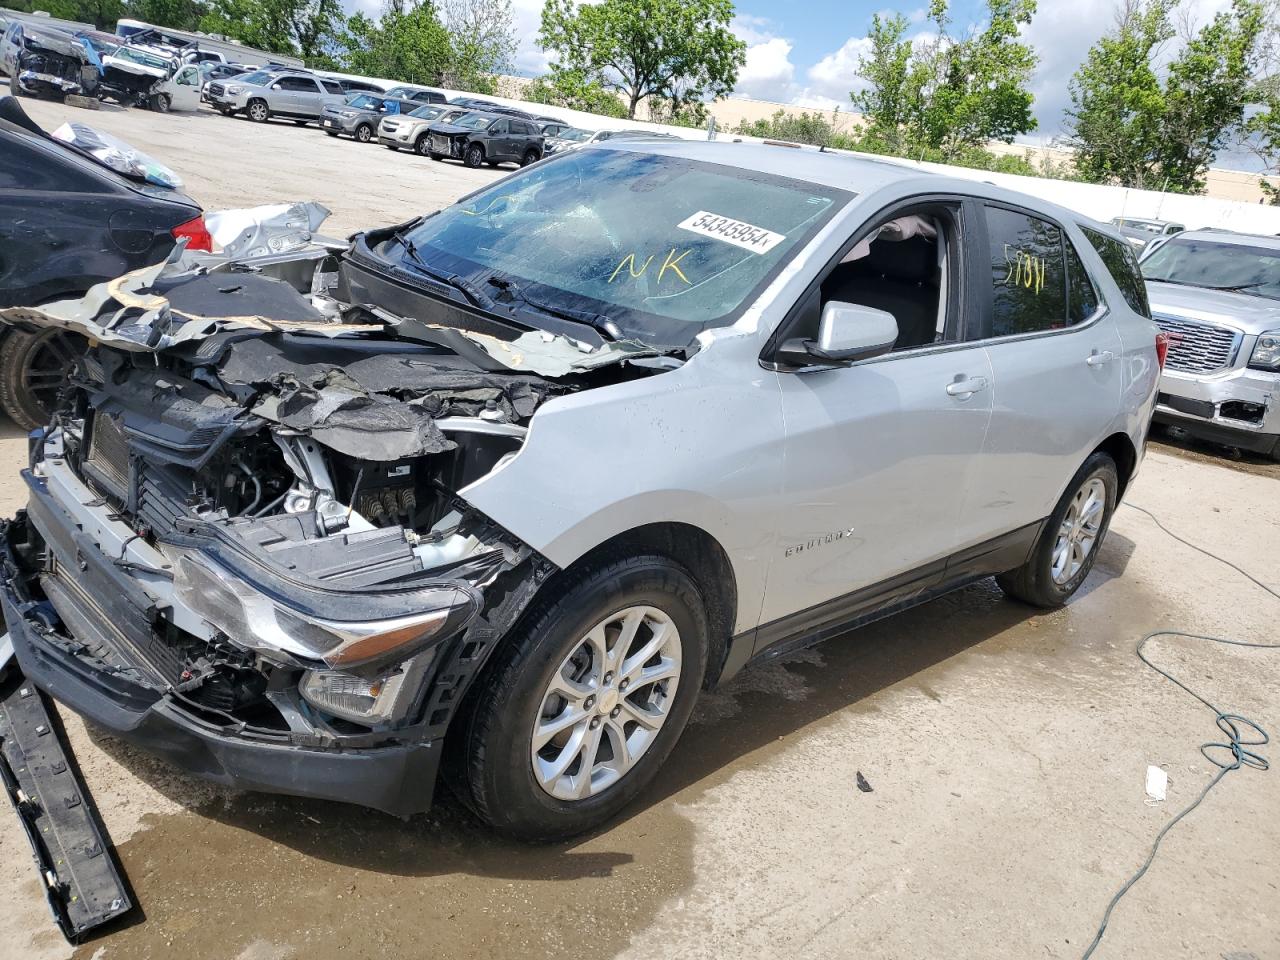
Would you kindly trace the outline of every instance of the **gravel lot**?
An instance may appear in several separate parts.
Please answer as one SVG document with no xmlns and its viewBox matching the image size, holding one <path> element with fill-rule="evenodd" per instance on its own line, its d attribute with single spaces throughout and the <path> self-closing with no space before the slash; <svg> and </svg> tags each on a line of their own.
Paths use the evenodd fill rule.
<svg viewBox="0 0 1280 960">
<path fill-rule="evenodd" d="M 664 958 L 1067 958 L 1081 956 L 1114 889 L 1141 863 L 1156 832 L 1200 790 L 1214 772 L 1197 748 L 1217 735 L 1210 712 L 1139 664 L 1132 651 L 1144 632 L 1165 628 L 1274 641 L 1279 607 L 1236 573 L 1172 540 L 1138 512 L 1122 507 L 1086 588 L 1067 609 L 1044 615 L 1006 601 L 989 581 L 783 661 L 750 669 L 703 703 L 657 784 L 612 829 L 573 844 L 525 848 L 493 839 L 445 796 L 432 814 L 405 822 L 341 805 L 232 793 L 197 782 L 64 714 L 68 733 L 146 918 L 79 948 L 75 957 L 120 960 L 180 956 L 194 960 L 607 957 Z M 66 118 L 94 123 L 169 162 L 207 209 L 316 198 L 333 210 L 329 234 L 398 221 L 445 203 L 503 173 L 431 162 L 281 124 L 106 109 L 97 113 L 27 100 L 31 114 L 49 129 Z M 1170 836 L 1151 871 L 1119 907 L 1097 958 L 1213 958 L 1275 960 L 1280 947 L 1280 773 L 1234 772 Z M 1155 445 L 1129 497 L 1173 528 L 1280 588 L 1280 468 L 1229 460 L 1217 449 Z M 1162 639 L 1150 652 L 1216 701 L 1280 733 L 1280 654 Z M 73 955 L 49 920 L 16 818 L 0 814 L 0 957 L 39 960 Z M 17 510 L 25 439 L 7 423 L 0 430 L 0 514 Z M 1168 802 L 1144 806 L 1142 785 L 1149 762 L 1170 772 Z M 855 789 L 859 771 L 874 792 Z"/>
</svg>

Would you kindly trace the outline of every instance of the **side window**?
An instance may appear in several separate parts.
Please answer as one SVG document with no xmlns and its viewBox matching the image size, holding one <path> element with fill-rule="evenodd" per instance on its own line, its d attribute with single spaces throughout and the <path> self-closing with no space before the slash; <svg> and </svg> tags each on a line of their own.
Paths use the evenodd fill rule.
<svg viewBox="0 0 1280 960">
<path fill-rule="evenodd" d="M 955 245 L 948 240 L 954 235 L 951 208 L 921 208 L 899 214 L 875 227 L 870 234 L 851 247 L 821 281 L 818 298 L 804 309 L 797 329 L 791 336 L 816 337 L 822 309 L 830 302 L 852 303 L 885 311 L 893 315 L 899 329 L 894 351 L 913 349 L 944 341 L 950 295 L 947 288 L 948 264 Z"/>
<path fill-rule="evenodd" d="M 492 124 L 489 128 L 489 133 L 496 135 L 505 135 L 508 131 L 508 121 L 504 119 L 499 119 Z"/>
<path fill-rule="evenodd" d="M 992 292 L 991 337 L 998 337 L 1058 329 L 1068 325 L 1067 292 L 1065 279 L 1062 231 L 1057 226 L 1039 218 L 1018 212 L 995 207 L 987 207 L 985 212 L 988 230 Z"/>
<path fill-rule="evenodd" d="M 343 95 L 344 92 L 341 86 L 338 82 L 330 80 L 322 80 L 321 82 L 326 94 Z"/>
<path fill-rule="evenodd" d="M 1151 315 L 1145 283 L 1142 277 L 1136 256 L 1131 245 L 1082 226 L 1083 233 L 1097 252 L 1130 308 L 1148 319 Z"/>
<path fill-rule="evenodd" d="M 287 91 L 315 93 L 318 89 L 314 81 L 309 78 L 301 77 L 284 77 L 279 83 L 279 88 Z"/>
<path fill-rule="evenodd" d="M 1064 238 L 1066 257 L 1068 319 L 1071 325 L 1081 323 L 1093 316 L 1099 306 L 1099 299 L 1095 288 L 1070 238 Z"/>
<path fill-rule="evenodd" d="M 189 86 L 198 86 L 198 70 L 193 67 L 187 67 L 178 73 L 175 81 L 178 85 Z"/>
</svg>

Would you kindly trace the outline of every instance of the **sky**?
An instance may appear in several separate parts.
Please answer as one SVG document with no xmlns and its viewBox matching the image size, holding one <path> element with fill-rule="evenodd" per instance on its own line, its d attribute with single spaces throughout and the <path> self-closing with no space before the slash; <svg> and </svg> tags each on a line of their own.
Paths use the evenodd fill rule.
<svg viewBox="0 0 1280 960">
<path fill-rule="evenodd" d="M 849 92 L 857 86 L 856 67 L 868 44 L 866 36 L 874 12 L 901 12 L 924 32 L 926 0 L 912 0 L 889 6 L 882 0 L 737 0 L 733 30 L 748 45 L 747 60 L 735 90 L 736 95 L 810 107 L 850 107 Z M 1041 56 L 1032 84 L 1038 130 L 1018 140 L 1029 143 L 1048 142 L 1062 133 L 1063 112 L 1070 102 L 1066 84 L 1093 44 L 1113 23 L 1120 0 L 1040 0 L 1040 8 L 1024 35 Z M 519 43 L 514 65 L 516 73 L 532 76 L 546 72 L 548 60 L 535 44 L 543 0 L 511 0 Z M 1230 0 L 1186 0 L 1185 7 L 1193 22 L 1201 25 L 1227 6 Z M 980 0 L 954 0 L 951 13 L 957 25 L 973 23 L 982 17 L 986 4 Z M 382 0 L 348 0 L 358 6 L 378 10 Z"/>
</svg>

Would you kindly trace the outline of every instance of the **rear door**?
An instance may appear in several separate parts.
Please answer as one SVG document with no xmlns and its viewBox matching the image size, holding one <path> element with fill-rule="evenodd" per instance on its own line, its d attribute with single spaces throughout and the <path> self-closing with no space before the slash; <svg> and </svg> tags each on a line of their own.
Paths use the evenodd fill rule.
<svg viewBox="0 0 1280 960">
<path fill-rule="evenodd" d="M 1122 389 L 1122 344 L 1113 319 L 1108 314 L 1083 265 L 1069 231 L 1041 214 L 1011 206 L 985 202 L 976 220 L 986 239 L 978 243 L 986 268 L 976 273 L 979 296 L 985 301 L 982 336 L 991 360 L 995 387 L 990 427 L 977 466 L 972 494 L 962 514 L 961 534 L 966 542 L 975 543 L 1045 519 L 1076 470 L 1118 422 Z"/>
</svg>

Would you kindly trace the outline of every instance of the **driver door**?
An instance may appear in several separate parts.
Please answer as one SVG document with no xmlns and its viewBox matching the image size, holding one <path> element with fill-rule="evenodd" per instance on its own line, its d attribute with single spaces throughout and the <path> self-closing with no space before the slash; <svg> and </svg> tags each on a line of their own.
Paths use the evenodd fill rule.
<svg viewBox="0 0 1280 960">
<path fill-rule="evenodd" d="M 947 558 L 958 548 L 958 523 L 990 421 L 995 390 L 991 364 L 983 345 L 963 341 L 962 331 L 967 307 L 957 293 L 965 258 L 959 238 L 959 205 L 940 203 L 926 211 L 909 208 L 938 222 L 942 261 L 934 271 L 928 265 L 938 251 L 919 250 L 919 277 L 878 276 L 869 269 L 852 282 L 841 279 L 866 231 L 854 234 L 840 263 L 830 268 L 788 319 L 800 336 L 813 337 L 824 301 L 857 302 L 893 313 L 901 334 L 892 352 L 847 366 L 778 370 L 786 434 L 782 447 L 784 484 L 777 515 L 778 543 L 769 574 L 755 652 L 795 635 L 845 624 L 864 611 L 917 596 L 942 582 Z M 890 250 L 882 259 L 889 265 L 914 259 Z M 919 305 L 908 302 L 916 289 L 927 292 Z M 877 284 L 884 298 L 874 301 Z"/>
<path fill-rule="evenodd" d="M 189 64 L 180 68 L 166 85 L 166 91 L 170 97 L 170 105 L 173 110 L 193 111 L 198 109 L 200 92 L 201 79 L 198 66 L 194 64 Z"/>
</svg>

